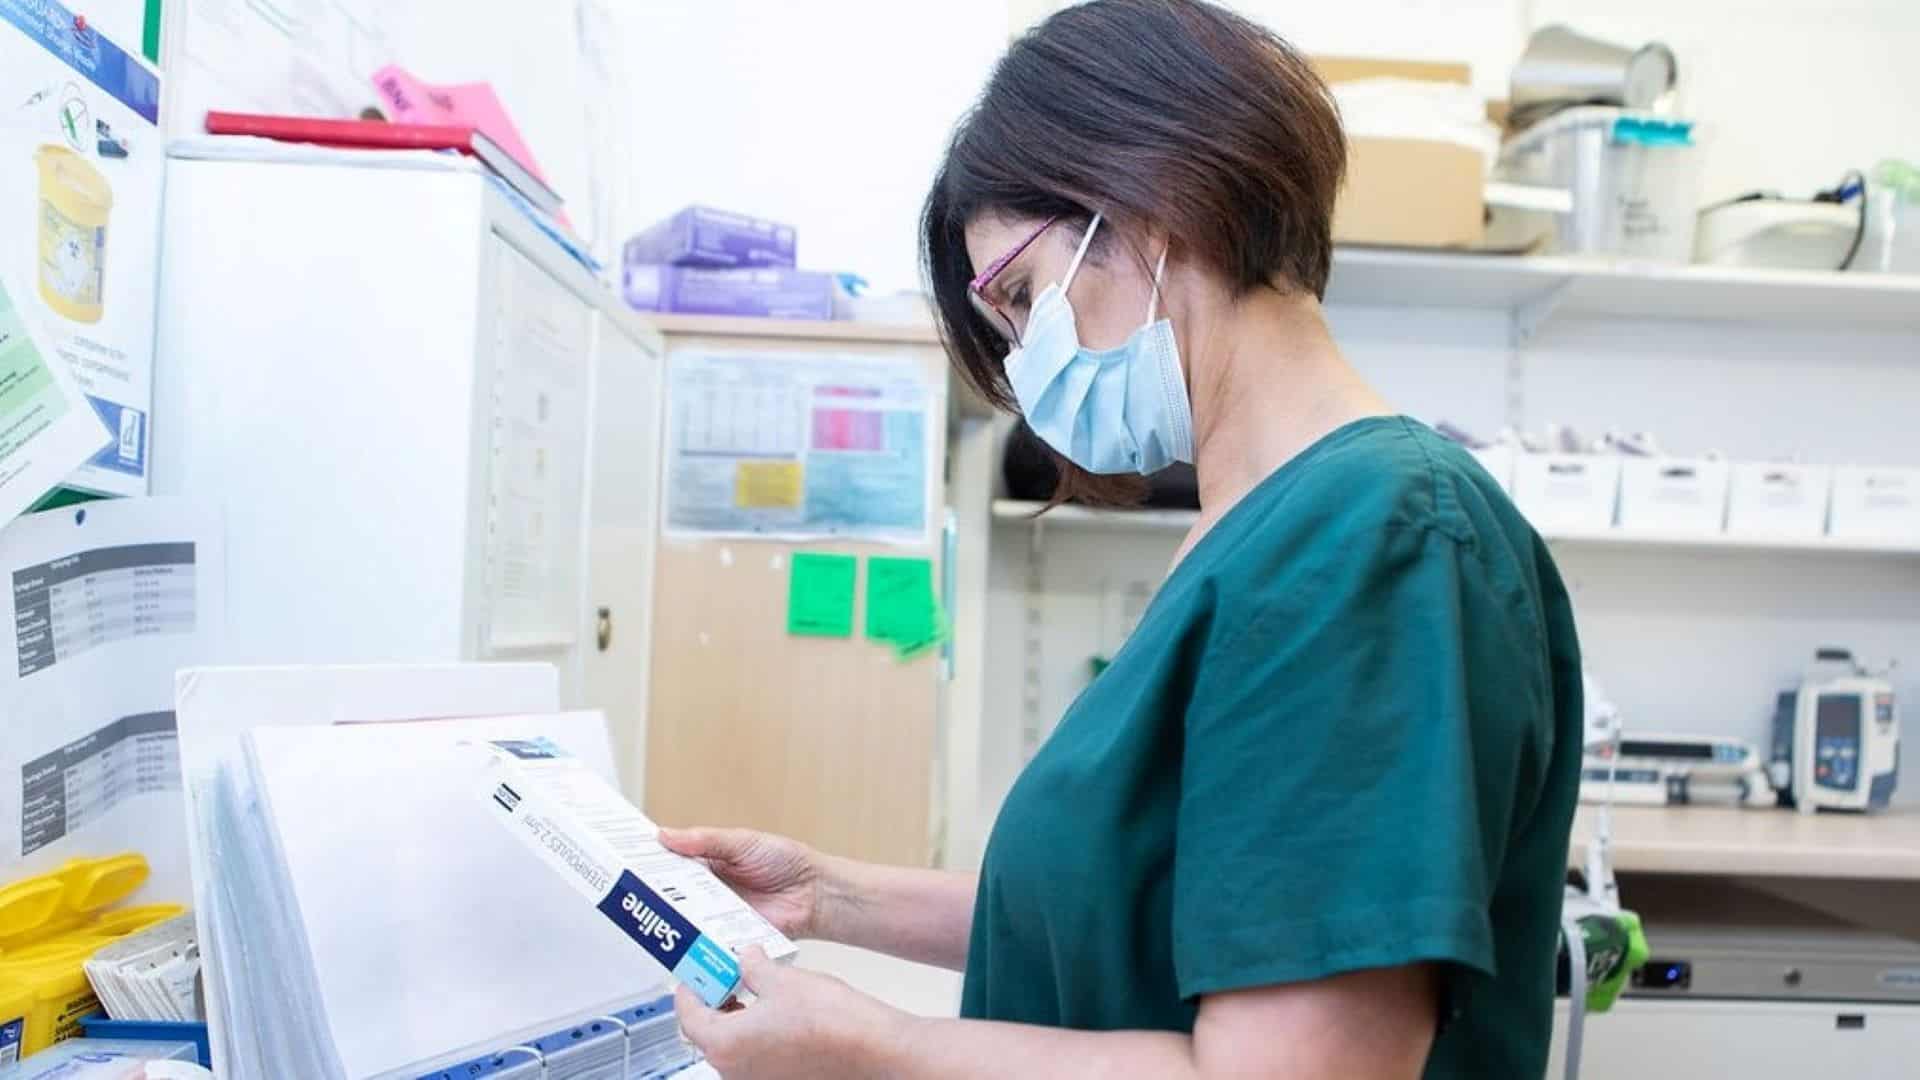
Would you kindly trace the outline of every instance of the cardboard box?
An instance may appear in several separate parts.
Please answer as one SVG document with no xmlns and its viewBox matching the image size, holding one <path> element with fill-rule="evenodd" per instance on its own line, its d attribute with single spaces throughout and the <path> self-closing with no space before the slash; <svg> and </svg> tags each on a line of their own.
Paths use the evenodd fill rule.
<svg viewBox="0 0 1920 1080">
<path fill-rule="evenodd" d="M 1405 138 L 1349 137 L 1347 179 L 1335 207 L 1332 236 L 1337 244 L 1458 248 L 1478 245 L 1484 235 L 1486 162 L 1482 154 L 1454 142 Z M 1373 78 L 1397 78 L 1469 84 L 1471 71 L 1466 64 L 1331 57 L 1313 58 L 1312 64 L 1329 85 Z"/>
</svg>

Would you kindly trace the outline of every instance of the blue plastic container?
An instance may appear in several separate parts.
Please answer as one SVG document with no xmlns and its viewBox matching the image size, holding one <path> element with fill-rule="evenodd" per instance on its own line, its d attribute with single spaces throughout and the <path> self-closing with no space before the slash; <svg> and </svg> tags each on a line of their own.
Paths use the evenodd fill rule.
<svg viewBox="0 0 1920 1080">
<path fill-rule="evenodd" d="M 207 1024 L 202 1022 L 142 1021 L 118 1021 L 110 1019 L 102 1013 L 81 1019 L 82 1027 L 86 1035 L 93 1038 L 193 1042 L 196 1047 L 197 1061 L 201 1065 L 211 1069 L 210 1042 Z"/>
</svg>

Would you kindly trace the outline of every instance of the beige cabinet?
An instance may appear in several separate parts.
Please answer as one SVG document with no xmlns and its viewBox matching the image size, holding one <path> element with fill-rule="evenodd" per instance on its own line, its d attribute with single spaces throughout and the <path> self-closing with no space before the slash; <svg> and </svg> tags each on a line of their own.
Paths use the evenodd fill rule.
<svg viewBox="0 0 1920 1080">
<path fill-rule="evenodd" d="M 664 823 L 750 826 L 795 836 L 824 850 L 893 863 L 926 864 L 931 857 L 942 661 L 937 650 L 907 662 L 864 636 L 866 566 L 861 567 L 852 638 L 790 637 L 785 624 L 792 556 L 799 551 L 930 558 L 940 585 L 945 487 L 936 479 L 929 501 L 930 527 L 924 544 L 904 545 L 675 536 L 663 526 L 655 554 L 651 680 L 645 747 L 644 807 Z M 662 316 L 651 321 L 665 336 L 669 365 L 681 350 L 752 354 L 761 358 L 886 357 L 922 365 L 936 400 L 924 443 L 937 479 L 945 471 L 947 379 L 943 354 L 930 328 Z M 673 446 L 662 451 L 671 468 Z"/>
</svg>

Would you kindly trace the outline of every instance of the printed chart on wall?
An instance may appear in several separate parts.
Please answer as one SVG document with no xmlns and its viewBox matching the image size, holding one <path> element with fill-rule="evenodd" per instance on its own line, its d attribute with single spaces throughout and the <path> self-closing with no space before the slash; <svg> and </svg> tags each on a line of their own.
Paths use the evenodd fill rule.
<svg viewBox="0 0 1920 1080">
<path fill-rule="evenodd" d="M 224 567 L 214 515 L 195 503 L 173 499 L 111 501 L 28 516 L 0 531 L 0 566 L 12 607 L 0 644 L 7 648 L 0 669 L 0 716 L 5 718 L 6 738 L 0 740 L 0 863 L 34 874 L 77 856 L 104 857 L 132 850 L 146 856 L 152 869 L 146 899 L 185 902 L 191 895 L 173 703 L 175 670 L 214 659 L 222 627 Z"/>
<path fill-rule="evenodd" d="M 0 293 L 6 321 L 22 321 L 83 395 L 79 410 L 90 426 L 91 444 L 78 472 L 57 479 L 77 488 L 113 495 L 142 495 L 148 490 L 148 436 L 164 147 L 159 126 L 161 82 L 139 55 L 140 40 L 116 41 L 91 23 L 76 24 L 74 12 L 48 0 L 0 0 Z"/>
<path fill-rule="evenodd" d="M 769 352 L 757 354 L 675 353 L 670 364 L 671 415 L 666 485 L 668 534 L 682 536 L 726 536 L 800 540 L 829 538 L 912 544 L 929 541 L 929 507 L 935 474 L 928 448 L 937 397 L 920 365 L 910 357 L 888 358 Z"/>
</svg>

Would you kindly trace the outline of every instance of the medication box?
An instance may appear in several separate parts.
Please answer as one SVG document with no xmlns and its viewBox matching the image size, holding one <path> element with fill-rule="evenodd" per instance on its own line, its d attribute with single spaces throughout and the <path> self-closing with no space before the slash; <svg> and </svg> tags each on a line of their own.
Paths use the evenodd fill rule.
<svg viewBox="0 0 1920 1080">
<path fill-rule="evenodd" d="M 1819 538 L 1826 528 L 1832 480 L 1831 468 L 1788 464 L 1740 463 L 1732 465 L 1727 526 L 1728 535 L 1781 539 Z"/>
<path fill-rule="evenodd" d="M 1517 505 L 1535 529 L 1543 533 L 1598 531 L 1612 526 L 1620 484 L 1621 458 L 1613 456 L 1552 453 L 1519 455 L 1515 463 L 1513 495 Z"/>
<path fill-rule="evenodd" d="M 833 275 L 822 272 L 776 269 L 708 270 L 659 265 L 629 265 L 625 268 L 624 293 L 628 305 L 638 310 L 687 314 L 821 320 L 833 319 L 836 287 Z"/>
<path fill-rule="evenodd" d="M 1725 462 L 1663 458 L 1622 458 L 1618 524 L 1623 529 L 1649 533 L 1677 535 L 1707 535 L 1720 533 L 1724 526 L 1729 490 L 1729 467 Z"/>
<path fill-rule="evenodd" d="M 489 741 L 481 793 L 486 809 L 586 898 L 591 908 L 631 939 L 641 950 L 715 1008 L 733 997 L 741 979 L 736 956 L 755 944 L 776 960 L 790 959 L 797 951 L 795 945 L 722 883 L 705 865 L 667 850 L 657 841 L 658 827 L 602 779 L 548 739 Z"/>
<path fill-rule="evenodd" d="M 700 206 L 690 206 L 629 239 L 623 257 L 627 264 L 662 264 L 687 267 L 726 268 L 755 267 L 793 268 L 796 264 L 796 233 L 794 227 L 763 219 Z"/>
<path fill-rule="evenodd" d="M 1835 537 L 1852 539 L 1920 542 L 1920 468 L 1839 467 L 1834 472 L 1829 533 Z"/>
</svg>

